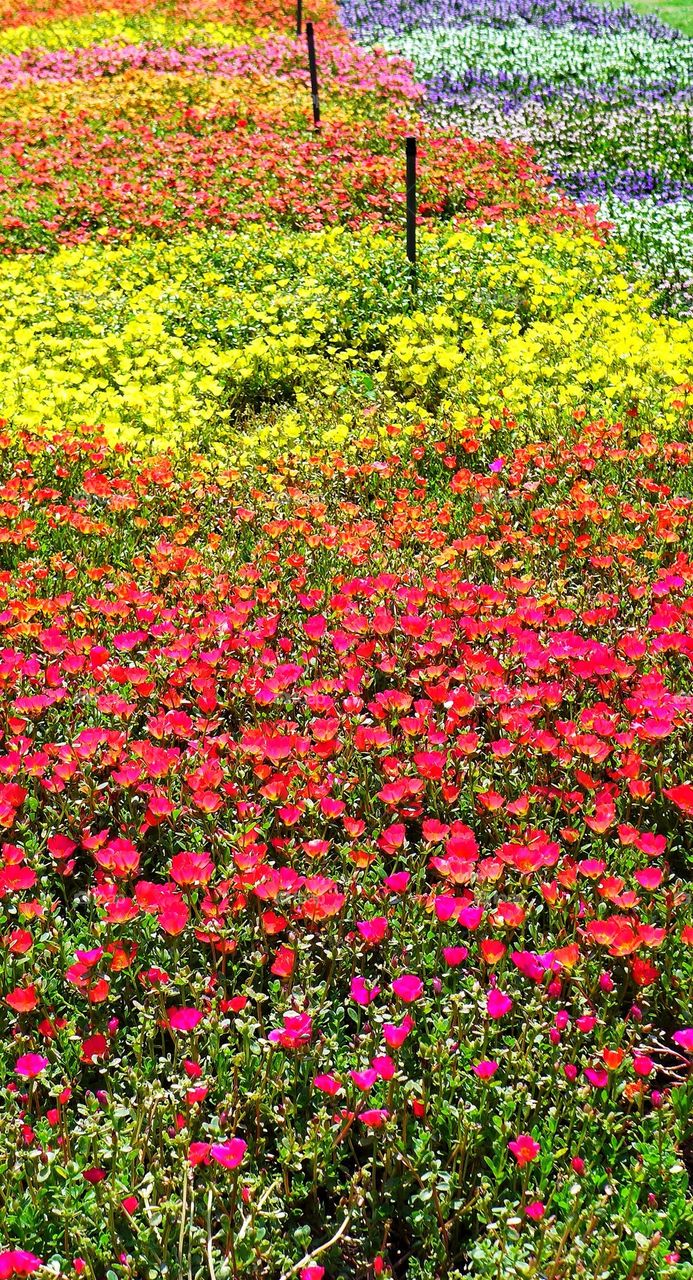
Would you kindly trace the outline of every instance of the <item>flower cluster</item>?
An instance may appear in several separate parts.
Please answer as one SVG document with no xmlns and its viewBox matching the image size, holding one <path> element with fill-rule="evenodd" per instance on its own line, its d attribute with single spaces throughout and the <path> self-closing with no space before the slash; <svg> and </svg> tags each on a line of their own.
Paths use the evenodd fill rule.
<svg viewBox="0 0 693 1280">
<path fill-rule="evenodd" d="M 408 430 L 423 418 L 462 429 L 475 422 L 488 432 L 497 418 L 510 415 L 519 434 L 544 436 L 561 427 L 576 409 L 594 416 L 638 412 L 640 424 L 674 432 L 691 399 L 686 380 L 692 325 L 652 315 L 647 293 L 627 285 L 618 251 L 600 246 L 589 236 L 500 222 L 497 226 L 421 236 L 416 300 L 402 245 L 391 235 L 355 235 L 347 231 L 278 235 L 259 229 L 232 237 L 190 236 L 166 242 L 140 238 L 115 249 L 92 244 L 47 256 L 20 256 L 6 263 L 0 277 L 0 401 L 12 426 L 78 425 L 92 416 L 106 426 L 110 439 L 130 440 L 143 435 L 162 444 L 197 437 L 224 444 L 236 461 L 259 451 L 264 457 L 289 445 L 311 451 L 319 443 L 346 447 L 371 419 L 377 435 L 394 423 Z"/>
<path fill-rule="evenodd" d="M 693 309 L 690 263 L 693 234 L 693 169 L 691 163 L 693 41 L 651 16 L 586 2 L 551 5 L 538 0 L 344 0 L 342 15 L 363 41 L 410 57 L 418 76 L 425 84 L 431 118 L 455 123 L 473 138 L 500 137 L 531 144 L 563 188 L 580 200 L 599 201 L 603 212 L 630 241 L 634 252 L 658 277 L 664 305 L 687 312 Z"/>
</svg>

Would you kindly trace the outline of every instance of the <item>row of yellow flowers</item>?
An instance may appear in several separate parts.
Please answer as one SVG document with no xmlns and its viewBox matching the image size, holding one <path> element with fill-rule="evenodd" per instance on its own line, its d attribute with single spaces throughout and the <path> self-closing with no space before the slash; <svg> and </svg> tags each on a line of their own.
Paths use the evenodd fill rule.
<svg viewBox="0 0 693 1280">
<path fill-rule="evenodd" d="M 59 426 L 99 420 L 118 441 L 146 437 L 158 445 L 201 436 L 228 449 L 234 458 L 296 442 L 343 445 L 372 416 L 383 432 L 392 422 L 405 427 L 423 419 L 462 427 L 477 416 L 489 421 L 505 409 L 523 433 L 546 435 L 576 408 L 613 418 L 638 405 L 640 420 L 665 430 L 678 420 L 690 374 L 693 325 L 653 314 L 646 289 L 629 283 L 621 272 L 619 247 L 600 248 L 590 237 L 534 231 L 522 222 L 514 227 L 422 235 L 418 287 L 413 292 L 402 248 L 394 237 L 336 230 L 310 236 L 257 230 L 231 237 L 194 235 L 166 243 L 139 238 L 113 249 L 94 242 L 47 257 L 18 257 L 0 271 L 0 401 L 3 413 L 15 426 Z"/>
</svg>

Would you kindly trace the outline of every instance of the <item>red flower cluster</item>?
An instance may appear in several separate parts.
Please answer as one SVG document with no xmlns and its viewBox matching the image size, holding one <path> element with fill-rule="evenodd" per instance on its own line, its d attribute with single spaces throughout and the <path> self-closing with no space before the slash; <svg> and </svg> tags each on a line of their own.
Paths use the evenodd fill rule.
<svg viewBox="0 0 693 1280">
<path fill-rule="evenodd" d="M 685 440 L 661 445 L 602 423 L 580 427 L 580 438 L 516 447 L 501 423 L 491 449 L 468 433 L 462 446 L 420 438 L 408 463 L 363 443 L 363 461 L 280 462 L 263 477 L 183 468 L 166 458 L 134 465 L 93 434 L 3 441 L 2 510 L 2 888 L 6 1043 L 12 1045 L 4 1100 L 37 1160 L 70 1159 L 82 1185 L 75 1223 L 82 1252 L 93 1237 L 88 1196 L 108 1194 L 120 1207 L 111 1250 L 159 1177 L 157 1143 L 165 1144 L 170 1175 L 212 1179 L 214 1167 L 243 1167 L 252 1201 L 273 1213 L 292 1159 L 277 1116 L 291 1115 L 292 1129 L 346 1187 L 375 1142 L 390 1159 L 422 1160 L 421 1125 L 434 1161 L 454 1161 L 459 1124 L 478 1134 L 460 1187 L 486 1186 L 485 1196 L 524 1197 L 526 1221 L 550 1225 L 572 1211 L 571 1179 L 598 1176 L 614 1122 L 634 1160 L 652 1112 L 672 1150 L 678 1140 L 670 1089 L 687 1074 L 693 1042 L 686 1006 L 693 937 L 686 883 L 688 742 L 693 704 L 680 673 L 693 644 L 692 563 L 684 549 L 691 447 Z M 590 1100 L 580 1145 L 561 1152 L 552 1139 L 555 1107 L 567 1119 Z M 46 1227 L 30 1244 L 47 1252 L 64 1191 L 61 1180 L 41 1180 Z M 212 1231 L 223 1253 L 229 1206 L 210 1179 Z M 136 1105 L 126 1102 L 125 1078 L 139 1079 L 150 1056 L 159 1063 Z M 487 1186 L 487 1159 L 498 1160 L 498 1125 L 512 1156 Z M 282 1189 L 284 1212 L 300 1214 L 300 1194 Z M 490 466 L 501 444 L 504 468 Z"/>
<path fill-rule="evenodd" d="M 355 229 L 366 225 L 376 230 L 402 226 L 404 214 L 403 140 L 411 125 L 395 114 L 378 122 L 326 123 L 317 136 L 307 126 L 289 126 L 264 111 L 251 118 L 240 102 L 223 108 L 172 110 L 160 115 L 155 124 L 137 118 L 119 120 L 116 134 L 105 137 L 103 126 L 78 112 L 68 123 L 61 117 L 0 123 L 0 153 L 5 165 L 0 197 L 0 246 L 6 253 L 80 243 L 95 234 L 113 240 L 136 229 L 159 235 L 209 227 L 230 230 L 253 223 L 309 230 L 339 224 Z M 440 219 L 485 223 L 524 215 L 536 223 L 554 227 L 583 226 L 598 230 L 592 214 L 552 195 L 546 175 L 535 165 L 527 148 L 493 141 L 475 142 L 429 128 L 420 130 L 419 214 L 423 225 Z"/>
</svg>

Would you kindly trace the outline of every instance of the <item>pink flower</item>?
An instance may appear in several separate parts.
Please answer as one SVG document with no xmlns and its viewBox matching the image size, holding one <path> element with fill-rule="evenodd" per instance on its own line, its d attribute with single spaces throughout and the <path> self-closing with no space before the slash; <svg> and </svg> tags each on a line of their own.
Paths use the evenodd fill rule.
<svg viewBox="0 0 693 1280">
<path fill-rule="evenodd" d="M 193 1008 L 172 1008 L 168 1010 L 168 1019 L 170 1027 L 175 1030 L 181 1032 L 189 1032 L 195 1030 L 204 1017 L 203 1013 Z"/>
<path fill-rule="evenodd" d="M 335 1095 L 341 1090 L 341 1082 L 333 1074 L 323 1074 L 313 1077 L 313 1084 L 316 1089 L 331 1096 Z"/>
<path fill-rule="evenodd" d="M 383 1036 L 387 1044 L 391 1048 L 399 1048 L 404 1042 L 412 1029 L 414 1025 L 413 1019 L 407 1014 L 400 1025 L 392 1024 L 388 1023 L 383 1026 Z"/>
<path fill-rule="evenodd" d="M 356 976 L 351 980 L 350 994 L 352 999 L 360 1006 L 366 1007 L 375 1000 L 380 991 L 380 987 L 376 985 L 369 987 L 364 978 L 360 976 Z"/>
<path fill-rule="evenodd" d="M 45 1070 L 48 1065 L 48 1059 L 39 1054 L 33 1053 L 27 1053 L 18 1058 L 15 1065 L 15 1073 L 20 1076 L 26 1079 L 34 1079 Z"/>
<path fill-rule="evenodd" d="M 545 1210 L 544 1204 L 540 1201 L 533 1201 L 528 1203 L 525 1209 L 526 1216 L 535 1221 L 539 1221 L 544 1216 Z"/>
<path fill-rule="evenodd" d="M 368 1091 L 376 1082 L 378 1078 L 378 1074 L 376 1070 L 371 1068 L 360 1072 L 353 1070 L 349 1072 L 350 1077 L 359 1090 L 364 1091 Z"/>
<path fill-rule="evenodd" d="M 509 1012 L 513 1005 L 512 1000 L 505 993 L 494 987 L 488 994 L 487 998 L 486 1007 L 488 1015 L 493 1019 L 499 1019 Z"/>
<path fill-rule="evenodd" d="M 675 1032 L 672 1036 L 672 1040 L 686 1052 L 693 1053 L 693 1028 L 688 1028 Z"/>
<path fill-rule="evenodd" d="M 9 1280 L 10 1277 L 31 1275 L 43 1265 L 42 1260 L 32 1253 L 21 1249 L 12 1249 L 0 1253 L 0 1280 Z"/>
<path fill-rule="evenodd" d="M 494 1076 L 499 1066 L 498 1062 L 491 1060 L 484 1060 L 471 1067 L 475 1074 L 482 1080 L 489 1080 Z"/>
<path fill-rule="evenodd" d="M 384 883 L 390 891 L 397 894 L 401 894 L 406 891 L 410 878 L 410 873 L 402 871 L 393 873 L 384 879 Z"/>
<path fill-rule="evenodd" d="M 642 1054 L 638 1054 L 633 1056 L 633 1068 L 636 1075 L 643 1077 L 649 1076 L 655 1068 L 655 1063 L 649 1056 Z"/>
<path fill-rule="evenodd" d="M 531 1135 L 527 1134 L 520 1134 L 516 1139 L 512 1140 L 508 1143 L 508 1147 L 516 1159 L 519 1167 L 522 1167 L 535 1159 L 538 1155 L 540 1151 L 540 1144 L 533 1139 Z"/>
<path fill-rule="evenodd" d="M 458 914 L 458 922 L 463 926 L 471 930 L 476 930 L 479 926 L 483 917 L 483 907 L 468 906 L 461 909 Z"/>
<path fill-rule="evenodd" d="M 605 1088 L 608 1084 L 608 1076 L 607 1071 L 601 1068 L 594 1069 L 592 1068 L 586 1068 L 584 1074 L 590 1084 L 595 1088 Z"/>
<path fill-rule="evenodd" d="M 423 994 L 423 982 L 417 976 L 407 974 L 396 978 L 392 983 L 392 988 L 396 996 L 405 1003 L 412 1003 L 418 1000 Z"/>
<path fill-rule="evenodd" d="M 357 928 L 359 933 L 364 940 L 371 945 L 376 945 L 383 940 L 387 932 L 388 926 L 388 922 L 386 917 L 375 917 L 369 920 L 357 922 Z"/>
<path fill-rule="evenodd" d="M 210 1150 L 211 1157 L 219 1164 L 226 1168 L 234 1169 L 241 1163 L 247 1149 L 247 1144 L 242 1139 L 235 1137 L 223 1143 L 212 1144 Z"/>
<path fill-rule="evenodd" d="M 293 1013 L 283 1014 L 284 1028 L 271 1031 L 268 1037 L 271 1043 L 279 1044 L 284 1049 L 293 1050 L 307 1045 L 310 1041 L 312 1033 L 312 1019 L 309 1014 Z"/>
<path fill-rule="evenodd" d="M 453 967 L 460 965 L 465 961 L 468 955 L 468 947 L 463 946 L 447 947 L 443 948 L 443 956 L 447 965 Z"/>
<path fill-rule="evenodd" d="M 325 1270 L 321 1265 L 314 1264 L 301 1269 L 300 1273 L 300 1280 L 322 1280 L 325 1274 Z"/>
<path fill-rule="evenodd" d="M 322 637 L 327 628 L 327 621 L 323 615 L 314 615 L 304 621 L 303 627 L 306 634 L 311 641 L 317 641 Z M 305 1280 L 303 1273 L 301 1273 L 301 1280 Z M 319 1269 L 321 1275 L 324 1274 L 323 1270 Z M 308 1277 L 308 1280 L 313 1280 L 313 1277 Z M 321 1280 L 318 1276 L 316 1280 Z"/>
</svg>

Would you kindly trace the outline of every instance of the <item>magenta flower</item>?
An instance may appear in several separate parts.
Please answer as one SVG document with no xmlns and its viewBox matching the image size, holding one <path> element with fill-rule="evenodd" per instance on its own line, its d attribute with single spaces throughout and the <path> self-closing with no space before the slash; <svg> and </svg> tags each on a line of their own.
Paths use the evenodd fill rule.
<svg viewBox="0 0 693 1280">
<path fill-rule="evenodd" d="M 500 1019 L 511 1010 L 513 1003 L 511 998 L 497 988 L 493 988 L 488 994 L 486 1003 L 487 1015 L 493 1019 Z"/>
<path fill-rule="evenodd" d="M 672 1036 L 672 1040 L 686 1052 L 693 1053 L 693 1028 L 687 1028 L 675 1032 Z"/>
<path fill-rule="evenodd" d="M 27 1053 L 19 1057 L 15 1064 L 15 1073 L 25 1079 L 34 1079 L 44 1071 L 48 1065 L 48 1059 L 39 1054 L 33 1053 Z"/>
<path fill-rule="evenodd" d="M 309 1014 L 293 1013 L 283 1014 L 284 1028 L 271 1031 L 269 1037 L 270 1043 L 279 1044 L 283 1049 L 293 1050 L 307 1045 L 310 1041 L 312 1033 L 312 1019 Z"/>
<path fill-rule="evenodd" d="M 396 996 L 405 1003 L 412 1003 L 418 1000 L 422 996 L 424 988 L 421 979 L 414 975 L 406 974 L 395 979 L 392 983 L 392 988 Z"/>
<path fill-rule="evenodd" d="M 395 1024 L 388 1023 L 383 1026 L 383 1037 L 390 1048 L 398 1048 L 403 1044 L 412 1029 L 414 1025 L 413 1019 L 407 1014 L 399 1026 Z"/>
<path fill-rule="evenodd" d="M 460 909 L 457 916 L 458 922 L 471 931 L 476 930 L 479 926 L 483 917 L 484 912 L 483 907 L 478 906 L 468 906 Z"/>
<path fill-rule="evenodd" d="M 368 1091 L 376 1082 L 378 1078 L 378 1073 L 374 1068 L 370 1068 L 363 1071 L 350 1070 L 349 1076 L 360 1091 Z"/>
<path fill-rule="evenodd" d="M 402 871 L 400 872 L 395 872 L 385 878 L 384 883 L 390 891 L 397 894 L 401 894 L 405 892 L 410 879 L 410 873 Z"/>
<path fill-rule="evenodd" d="M 494 1076 L 499 1066 L 498 1062 L 491 1060 L 484 1060 L 472 1066 L 473 1071 L 481 1080 L 489 1080 Z"/>
<path fill-rule="evenodd" d="M 12 1249 L 0 1252 L 0 1280 L 9 1280 L 10 1277 L 31 1275 L 44 1265 L 41 1259 L 31 1252 L 21 1249 Z"/>
<path fill-rule="evenodd" d="M 438 920 L 442 923 L 447 923 L 455 916 L 460 906 L 460 898 L 444 894 L 437 897 L 435 903 L 435 913 Z"/>
<path fill-rule="evenodd" d="M 341 1089 L 341 1083 L 333 1074 L 323 1074 L 313 1077 L 313 1084 L 316 1089 L 331 1096 L 336 1095 Z"/>
<path fill-rule="evenodd" d="M 541 1220 L 545 1213 L 545 1205 L 540 1201 L 532 1201 L 526 1205 L 525 1212 L 527 1217 L 535 1221 Z"/>
<path fill-rule="evenodd" d="M 182 1007 L 178 1008 L 172 1008 L 168 1010 L 168 1019 L 170 1027 L 175 1030 L 181 1032 L 189 1032 L 195 1030 L 204 1017 L 203 1013 L 193 1008 Z"/>
<path fill-rule="evenodd" d="M 247 1149 L 247 1144 L 241 1138 L 233 1137 L 225 1142 L 211 1145 L 210 1152 L 212 1159 L 225 1168 L 234 1169 L 241 1163 Z"/>
<path fill-rule="evenodd" d="M 356 976 L 351 980 L 350 994 L 352 999 L 360 1006 L 366 1007 L 375 1000 L 380 991 L 380 987 L 376 985 L 370 987 L 362 976 Z"/>
<path fill-rule="evenodd" d="M 509 1141 L 508 1146 L 509 1149 L 515 1157 L 519 1167 L 522 1167 L 536 1159 L 540 1152 L 540 1144 L 528 1134 L 520 1134 L 516 1139 Z"/>
<path fill-rule="evenodd" d="M 384 939 L 388 929 L 388 924 L 387 917 L 375 917 L 369 920 L 357 922 L 357 928 L 362 938 L 370 945 L 376 945 Z"/>
</svg>

